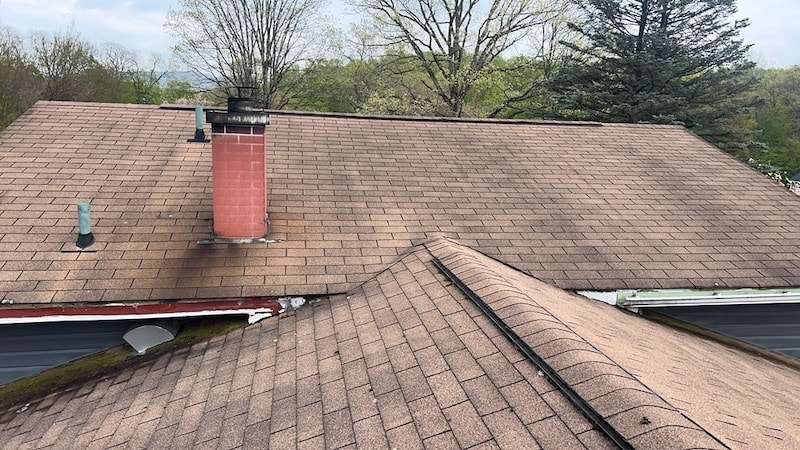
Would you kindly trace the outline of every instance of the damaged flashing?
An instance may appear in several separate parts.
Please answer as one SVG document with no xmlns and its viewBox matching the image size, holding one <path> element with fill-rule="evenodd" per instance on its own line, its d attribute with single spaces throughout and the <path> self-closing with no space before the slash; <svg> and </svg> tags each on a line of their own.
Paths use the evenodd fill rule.
<svg viewBox="0 0 800 450">
<path fill-rule="evenodd" d="M 233 244 L 272 244 L 282 242 L 278 239 L 258 238 L 226 238 L 218 236 L 213 236 L 209 238 L 197 241 L 198 246 L 199 245 Z"/>
<path fill-rule="evenodd" d="M 278 303 L 282 306 L 283 310 L 282 311 L 288 310 L 290 307 L 294 310 L 297 310 L 307 302 L 305 298 L 297 296 L 299 297 L 283 297 L 278 299 Z"/>
<path fill-rule="evenodd" d="M 132 320 L 149 319 L 167 319 L 218 316 L 247 315 L 249 325 L 284 312 L 285 309 L 275 297 L 253 297 L 248 298 L 191 302 L 183 302 L 163 304 L 118 304 L 48 307 L 40 308 L 18 308 L 0 309 L 0 325 L 12 324 L 33 323 Z"/>
</svg>

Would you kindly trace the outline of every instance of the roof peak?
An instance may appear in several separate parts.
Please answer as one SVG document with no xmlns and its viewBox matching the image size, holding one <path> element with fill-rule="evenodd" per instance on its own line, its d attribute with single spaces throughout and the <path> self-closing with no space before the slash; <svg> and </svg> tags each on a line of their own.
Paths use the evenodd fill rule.
<svg viewBox="0 0 800 450">
<path fill-rule="evenodd" d="M 648 446 L 658 439 L 652 432 L 657 430 L 666 434 L 671 442 L 680 443 L 685 448 L 700 446 L 711 448 L 725 447 L 722 443 L 708 431 L 685 415 L 660 395 L 644 384 L 623 366 L 594 345 L 549 309 L 546 302 L 537 301 L 513 276 L 519 276 L 529 281 L 534 289 L 545 288 L 545 284 L 527 274 L 523 274 L 476 251 L 455 242 L 437 241 L 427 246 L 437 264 L 444 268 L 445 273 L 525 355 L 534 355 L 530 359 L 550 381 L 562 391 L 592 422 L 615 442 L 629 442 L 636 447 Z M 621 416 L 650 417 L 646 423 L 633 420 L 619 420 Z M 571 296 L 562 290 L 564 296 Z"/>
</svg>

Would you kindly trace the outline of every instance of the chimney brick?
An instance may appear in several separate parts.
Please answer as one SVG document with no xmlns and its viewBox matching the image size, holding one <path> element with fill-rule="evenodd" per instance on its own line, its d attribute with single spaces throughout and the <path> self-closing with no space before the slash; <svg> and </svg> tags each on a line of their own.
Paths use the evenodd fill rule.
<svg viewBox="0 0 800 450">
<path fill-rule="evenodd" d="M 216 236 L 227 238 L 260 238 L 268 233 L 267 209 L 266 163 L 264 125 L 244 125 L 220 124 L 214 123 L 212 129 L 213 222 L 213 228 Z"/>
</svg>

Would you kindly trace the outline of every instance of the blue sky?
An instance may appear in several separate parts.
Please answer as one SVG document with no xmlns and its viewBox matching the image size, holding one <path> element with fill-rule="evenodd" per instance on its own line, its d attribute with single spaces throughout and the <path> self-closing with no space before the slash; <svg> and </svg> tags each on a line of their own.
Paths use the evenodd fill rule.
<svg viewBox="0 0 800 450">
<path fill-rule="evenodd" d="M 169 8 L 176 0 L 106 0 L 0 0 L 0 24 L 11 27 L 24 34 L 34 31 L 51 31 L 67 29 L 71 26 L 93 43 L 117 42 L 135 50 L 142 56 L 153 52 L 169 56 L 170 37 L 162 27 Z M 740 16 L 751 18 L 751 26 L 745 33 L 746 40 L 755 44 L 752 56 L 761 66 L 782 67 L 800 64 L 800 0 L 739 0 Z M 328 0 L 327 13 L 340 25 L 356 20 L 352 14 L 347 12 L 343 0 Z"/>
</svg>

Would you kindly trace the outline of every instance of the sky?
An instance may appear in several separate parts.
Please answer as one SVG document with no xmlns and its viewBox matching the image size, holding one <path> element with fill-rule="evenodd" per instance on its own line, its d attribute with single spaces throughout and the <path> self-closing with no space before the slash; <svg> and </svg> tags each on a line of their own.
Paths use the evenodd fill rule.
<svg viewBox="0 0 800 450">
<path fill-rule="evenodd" d="M 136 51 L 143 57 L 155 52 L 169 58 L 171 38 L 164 28 L 168 10 L 178 0 L 0 0 L 0 25 L 9 26 L 23 34 L 38 31 L 57 31 L 71 28 L 96 45 L 112 42 L 121 44 Z M 800 64 L 800 0 L 739 0 L 739 16 L 750 18 L 751 25 L 744 33 L 745 40 L 754 44 L 751 57 L 763 67 L 785 67 Z M 357 19 L 352 12 L 348 12 L 342 0 L 328 0 L 326 12 L 338 25 L 350 23 Z"/>
</svg>

